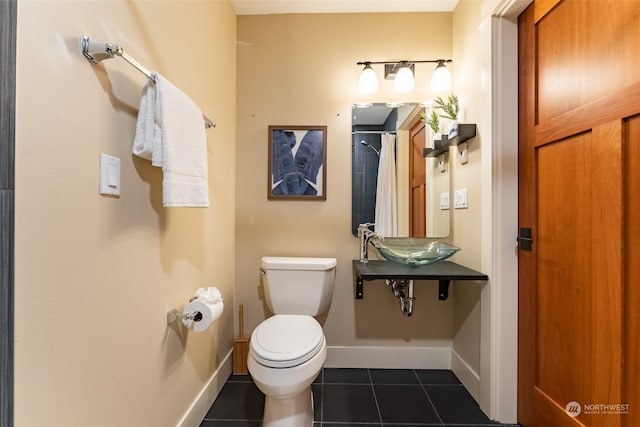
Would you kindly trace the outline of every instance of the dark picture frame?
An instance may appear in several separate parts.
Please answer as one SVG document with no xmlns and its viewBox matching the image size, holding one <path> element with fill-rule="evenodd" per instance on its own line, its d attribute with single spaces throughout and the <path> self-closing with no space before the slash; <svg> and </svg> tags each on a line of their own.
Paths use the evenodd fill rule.
<svg viewBox="0 0 640 427">
<path fill-rule="evenodd" d="M 326 170 L 327 148 L 327 126 L 268 126 L 268 200 L 326 200 Z"/>
</svg>

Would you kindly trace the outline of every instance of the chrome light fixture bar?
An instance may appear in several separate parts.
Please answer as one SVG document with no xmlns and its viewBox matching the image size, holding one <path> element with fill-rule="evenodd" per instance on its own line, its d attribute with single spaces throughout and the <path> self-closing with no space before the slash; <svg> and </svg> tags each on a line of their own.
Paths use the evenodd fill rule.
<svg viewBox="0 0 640 427">
<path fill-rule="evenodd" d="M 451 76 L 445 64 L 453 61 L 450 59 L 438 59 L 434 60 L 426 60 L 410 61 L 406 60 L 396 61 L 363 61 L 357 62 L 357 65 L 364 67 L 359 80 L 358 89 L 361 94 L 372 94 L 378 91 L 378 79 L 371 65 L 384 65 L 385 73 L 385 79 L 394 80 L 394 90 L 399 93 L 407 93 L 412 91 L 415 86 L 414 65 L 418 63 L 433 63 L 437 64 L 433 74 L 430 86 L 432 92 L 439 93 L 447 91 L 451 89 Z"/>
</svg>

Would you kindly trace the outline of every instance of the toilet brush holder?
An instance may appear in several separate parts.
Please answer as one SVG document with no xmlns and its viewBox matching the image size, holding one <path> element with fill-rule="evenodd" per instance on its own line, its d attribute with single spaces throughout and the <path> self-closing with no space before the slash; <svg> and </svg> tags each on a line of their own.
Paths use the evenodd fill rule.
<svg viewBox="0 0 640 427">
<path fill-rule="evenodd" d="M 249 348 L 248 341 L 248 337 L 245 337 L 244 332 L 244 326 L 243 305 L 239 304 L 239 336 L 234 340 L 233 347 L 233 354 L 232 367 L 234 375 L 247 375 L 248 373 L 247 361 Z"/>
</svg>

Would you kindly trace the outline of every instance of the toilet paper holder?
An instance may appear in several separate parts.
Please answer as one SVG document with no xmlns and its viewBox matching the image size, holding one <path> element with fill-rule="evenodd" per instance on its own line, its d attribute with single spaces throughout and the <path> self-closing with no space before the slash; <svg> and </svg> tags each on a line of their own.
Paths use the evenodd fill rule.
<svg viewBox="0 0 640 427">
<path fill-rule="evenodd" d="M 174 308 L 167 313 L 167 324 L 171 325 L 180 319 L 187 328 L 192 329 L 196 332 L 201 332 L 206 329 L 209 325 L 219 317 L 223 309 L 223 301 L 219 290 L 213 286 L 206 288 L 199 288 L 189 302 L 181 312 Z"/>
<path fill-rule="evenodd" d="M 185 313 L 180 313 L 175 309 L 171 309 L 167 314 L 167 324 L 169 325 L 177 321 L 178 319 L 183 320 L 193 320 L 196 322 L 202 321 L 202 313 L 198 312 L 183 314 Z"/>
</svg>

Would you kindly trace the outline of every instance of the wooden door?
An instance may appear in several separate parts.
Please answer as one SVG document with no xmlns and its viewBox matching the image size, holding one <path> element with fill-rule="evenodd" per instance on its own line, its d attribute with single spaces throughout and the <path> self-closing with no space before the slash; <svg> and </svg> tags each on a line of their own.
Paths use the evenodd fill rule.
<svg viewBox="0 0 640 427">
<path fill-rule="evenodd" d="M 585 426 L 620 427 L 640 426 L 640 340 L 640 290 L 640 252 L 637 248 L 640 237 L 640 66 L 640 1 L 536 0 L 519 18 L 519 228 L 530 228 L 533 240 L 531 251 L 519 248 L 519 371 L 518 418 L 523 427 Z"/>
<path fill-rule="evenodd" d="M 409 237 L 426 237 L 426 162 L 423 154 L 423 150 L 426 140 L 426 130 L 423 122 L 419 121 L 411 128 L 410 133 L 409 176 Z"/>
<path fill-rule="evenodd" d="M 623 235 L 624 253 L 623 257 L 624 265 L 623 271 L 624 283 L 623 293 L 624 311 L 623 337 L 624 343 L 623 362 L 623 401 L 629 405 L 629 416 L 623 416 L 623 427 L 640 426 L 640 246 L 639 242 L 640 236 L 640 115 L 637 115 L 625 121 L 623 128 L 624 147 L 623 152 L 624 162 L 623 166 L 624 174 L 623 188 L 624 208 Z M 640 88 L 637 89 L 635 98 L 636 106 L 640 101 Z"/>
</svg>

